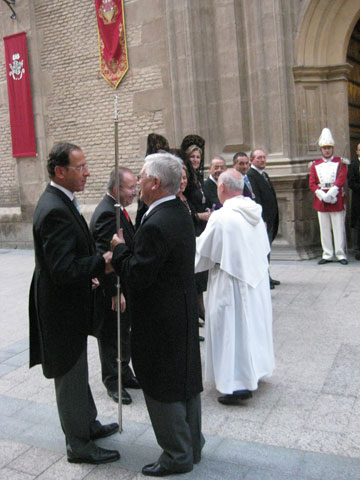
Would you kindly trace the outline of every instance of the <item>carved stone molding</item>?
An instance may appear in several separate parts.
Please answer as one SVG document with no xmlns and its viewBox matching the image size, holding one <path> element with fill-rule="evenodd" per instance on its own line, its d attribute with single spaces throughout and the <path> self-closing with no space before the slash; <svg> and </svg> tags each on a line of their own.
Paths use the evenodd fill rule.
<svg viewBox="0 0 360 480">
<path fill-rule="evenodd" d="M 350 75 L 351 71 L 353 67 L 350 64 L 346 63 L 345 64 L 322 66 L 297 66 L 293 68 L 294 78 L 295 83 L 304 82 L 322 82 L 343 81 L 347 81 Z"/>
</svg>

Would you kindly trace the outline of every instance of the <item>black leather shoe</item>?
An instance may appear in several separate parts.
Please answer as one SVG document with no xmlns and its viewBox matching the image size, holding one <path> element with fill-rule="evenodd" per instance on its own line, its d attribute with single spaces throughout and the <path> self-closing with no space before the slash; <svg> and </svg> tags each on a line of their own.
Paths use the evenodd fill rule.
<svg viewBox="0 0 360 480">
<path fill-rule="evenodd" d="M 318 261 L 318 265 L 322 265 L 324 264 L 331 263 L 331 260 L 329 260 L 322 258 L 322 259 Z"/>
<path fill-rule="evenodd" d="M 343 265 L 347 265 L 348 263 L 347 259 L 341 259 L 340 258 L 339 263 Z"/>
<path fill-rule="evenodd" d="M 169 470 L 167 469 L 159 463 L 155 461 L 155 463 L 147 465 L 142 468 L 142 472 L 144 475 L 157 477 L 161 477 L 173 474 L 186 473 L 190 471 L 191 471 L 191 469 L 182 472 Z"/>
<path fill-rule="evenodd" d="M 120 453 L 116 450 L 110 450 L 99 447 L 95 445 L 92 449 L 91 453 L 81 456 L 75 456 L 72 452 L 68 451 L 67 455 L 67 459 L 69 463 L 80 463 L 99 464 L 103 464 L 112 462 L 116 461 L 120 459 Z"/>
<path fill-rule="evenodd" d="M 251 391 L 247 390 L 239 390 L 234 392 L 232 393 L 234 394 L 228 394 L 218 397 L 219 404 L 220 403 L 226 405 L 237 405 L 241 404 L 241 401 L 246 400 L 253 397 Z"/>
<path fill-rule="evenodd" d="M 281 285 L 280 284 L 281 282 L 277 280 L 275 280 L 270 277 L 270 283 L 271 283 L 275 286 Z"/>
<path fill-rule="evenodd" d="M 99 439 L 101 438 L 105 438 L 112 435 L 117 432 L 118 432 L 120 426 L 116 423 L 110 423 L 112 424 L 103 425 L 100 427 L 98 431 L 92 434 L 90 434 L 90 439 L 93 440 Z"/>
<path fill-rule="evenodd" d="M 132 373 L 132 375 L 127 377 L 126 379 L 122 379 L 122 385 L 124 388 L 141 389 L 141 387 L 139 383 L 137 378 Z"/>
<path fill-rule="evenodd" d="M 132 399 L 129 393 L 123 388 L 122 391 L 122 404 L 124 405 L 128 405 L 132 403 Z M 110 397 L 117 403 L 119 403 L 119 398 L 118 391 L 112 391 L 108 390 L 107 392 Z"/>
<path fill-rule="evenodd" d="M 205 341 L 205 340 L 204 336 L 199 335 L 199 342 L 201 342 Z"/>
</svg>

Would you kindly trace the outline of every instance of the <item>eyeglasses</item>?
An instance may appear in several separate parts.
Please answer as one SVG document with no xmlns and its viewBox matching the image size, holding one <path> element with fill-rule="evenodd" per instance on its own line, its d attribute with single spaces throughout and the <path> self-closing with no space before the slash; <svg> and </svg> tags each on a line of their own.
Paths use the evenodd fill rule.
<svg viewBox="0 0 360 480">
<path fill-rule="evenodd" d="M 73 169 L 81 173 L 84 171 L 88 171 L 89 169 L 88 165 L 86 164 L 79 166 L 76 167 L 72 166 L 68 166 L 65 168 L 69 169 Z"/>
<path fill-rule="evenodd" d="M 144 174 L 140 174 L 137 176 L 137 180 L 139 181 L 145 178 L 154 178 L 150 175 L 147 175 L 143 173 Z"/>
</svg>

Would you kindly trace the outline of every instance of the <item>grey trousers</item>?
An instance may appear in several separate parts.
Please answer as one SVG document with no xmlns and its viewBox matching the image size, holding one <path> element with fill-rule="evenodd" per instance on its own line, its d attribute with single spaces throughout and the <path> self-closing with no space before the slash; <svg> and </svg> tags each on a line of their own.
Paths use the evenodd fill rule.
<svg viewBox="0 0 360 480">
<path fill-rule="evenodd" d="M 205 440 L 201 432 L 201 402 L 199 394 L 189 400 L 169 403 L 159 402 L 148 395 L 144 392 L 145 400 L 157 441 L 163 451 L 158 461 L 161 465 L 170 470 L 178 473 L 191 471 L 194 464 L 199 462 L 201 458 L 201 451 L 205 443 Z"/>
<path fill-rule="evenodd" d="M 61 376 L 54 378 L 57 406 L 60 420 L 66 439 L 66 445 L 67 449 L 80 456 L 91 452 L 94 446 L 90 438 L 90 433 L 95 433 L 101 426 L 100 422 L 96 420 L 97 415 L 97 411 L 88 382 L 87 346 L 85 347 L 78 360 L 70 370 Z"/>
</svg>

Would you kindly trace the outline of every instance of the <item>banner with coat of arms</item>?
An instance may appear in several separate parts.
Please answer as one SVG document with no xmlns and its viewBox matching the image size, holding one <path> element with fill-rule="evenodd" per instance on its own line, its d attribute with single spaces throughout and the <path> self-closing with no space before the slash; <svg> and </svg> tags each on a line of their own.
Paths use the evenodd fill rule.
<svg viewBox="0 0 360 480">
<path fill-rule="evenodd" d="M 30 81 L 30 76 L 27 49 L 27 41 L 25 32 L 21 32 L 16 34 L 4 37 L 6 71 L 8 91 L 9 106 L 10 124 L 12 140 L 12 147 L 13 157 L 21 157 L 36 156 L 36 146 L 32 99 Z"/>
<path fill-rule="evenodd" d="M 98 27 L 99 52 L 100 56 L 100 72 L 104 79 L 112 86 L 116 89 L 128 69 L 128 62 L 125 29 L 125 20 L 124 15 L 123 0 L 95 0 L 96 13 L 97 17 Z"/>
</svg>

